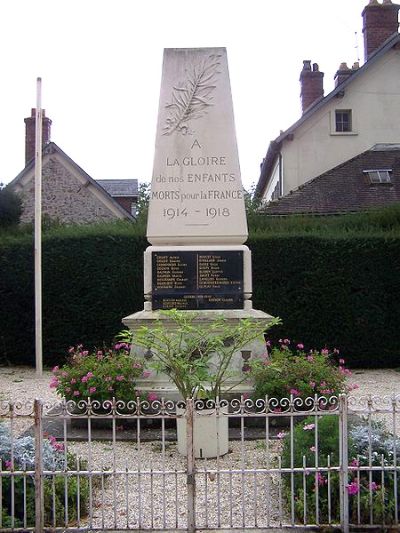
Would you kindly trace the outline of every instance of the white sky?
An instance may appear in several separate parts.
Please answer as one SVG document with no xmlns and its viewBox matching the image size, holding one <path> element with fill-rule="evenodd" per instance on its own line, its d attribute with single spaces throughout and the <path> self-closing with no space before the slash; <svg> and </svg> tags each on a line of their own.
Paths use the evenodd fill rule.
<svg viewBox="0 0 400 533">
<path fill-rule="evenodd" d="M 325 95 L 333 89 L 333 77 L 341 62 L 346 61 L 350 67 L 358 57 L 363 64 L 362 11 L 368 0 L 65 0 L 1 0 L 0 5 L 0 43 L 2 69 L 0 95 L 3 109 L 0 131 L 0 182 L 9 183 L 24 167 L 25 118 L 36 103 L 36 77 L 42 77 L 42 106 L 53 122 L 51 139 L 93 178 L 137 178 L 140 182 L 151 180 L 163 50 L 170 47 L 207 47 L 224 46 L 227 50 L 243 186 L 248 188 L 258 180 L 260 163 L 271 141 L 301 116 L 299 76 L 304 58 L 316 62 L 324 74 Z"/>
</svg>

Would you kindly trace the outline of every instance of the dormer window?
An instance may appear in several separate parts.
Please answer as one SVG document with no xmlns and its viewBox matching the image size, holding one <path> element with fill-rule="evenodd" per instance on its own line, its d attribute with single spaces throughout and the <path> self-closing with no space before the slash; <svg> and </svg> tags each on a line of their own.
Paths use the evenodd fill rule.
<svg viewBox="0 0 400 533">
<path fill-rule="evenodd" d="M 352 132 L 352 114 L 351 110 L 335 110 L 335 131 L 338 133 Z"/>
<path fill-rule="evenodd" d="M 386 184 L 391 183 L 391 175 L 392 169 L 371 169 L 369 170 L 364 170 L 363 173 L 368 177 L 370 184 Z"/>
</svg>

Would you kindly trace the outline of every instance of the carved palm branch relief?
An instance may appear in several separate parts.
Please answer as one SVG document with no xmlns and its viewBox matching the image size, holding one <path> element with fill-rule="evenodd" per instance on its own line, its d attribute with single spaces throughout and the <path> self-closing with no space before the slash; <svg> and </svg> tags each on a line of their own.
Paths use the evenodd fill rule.
<svg viewBox="0 0 400 533">
<path fill-rule="evenodd" d="M 184 135 L 191 133 L 188 123 L 193 120 L 203 117 L 207 112 L 209 107 L 213 105 L 213 93 L 216 88 L 217 79 L 220 72 L 218 69 L 220 65 L 219 58 L 222 56 L 213 54 L 196 64 L 192 65 L 190 69 L 187 69 L 187 81 L 181 82 L 174 86 L 170 103 L 166 104 L 165 108 L 168 109 L 168 113 L 163 130 L 163 135 L 170 135 L 176 131 Z"/>
</svg>

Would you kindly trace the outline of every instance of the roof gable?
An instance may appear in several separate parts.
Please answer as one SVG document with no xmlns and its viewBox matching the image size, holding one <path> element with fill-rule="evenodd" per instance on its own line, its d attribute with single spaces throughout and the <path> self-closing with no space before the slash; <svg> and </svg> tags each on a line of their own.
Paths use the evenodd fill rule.
<svg viewBox="0 0 400 533">
<path fill-rule="evenodd" d="M 43 166 L 45 163 L 46 159 L 52 156 L 56 156 L 62 164 L 71 169 L 75 177 L 102 202 L 119 218 L 123 218 L 131 220 L 135 220 L 133 216 L 120 206 L 116 200 L 100 185 L 52 141 L 43 147 Z M 34 179 L 35 161 L 33 158 L 27 165 L 10 183 L 9 186 L 18 192 L 18 189 L 23 187 L 29 182 Z"/>
<path fill-rule="evenodd" d="M 380 61 L 384 55 L 394 47 L 400 45 L 400 33 L 395 33 L 382 44 L 369 58 L 360 68 L 356 70 L 326 96 L 320 99 L 307 109 L 303 115 L 293 124 L 270 143 L 266 156 L 263 161 L 259 180 L 256 187 L 255 194 L 260 197 L 264 189 L 267 184 L 283 142 L 287 139 L 293 139 L 293 135 L 298 128 L 308 121 L 319 111 L 326 106 L 330 104 L 333 99 L 339 96 L 350 85 L 361 76 L 373 65 Z"/>
</svg>

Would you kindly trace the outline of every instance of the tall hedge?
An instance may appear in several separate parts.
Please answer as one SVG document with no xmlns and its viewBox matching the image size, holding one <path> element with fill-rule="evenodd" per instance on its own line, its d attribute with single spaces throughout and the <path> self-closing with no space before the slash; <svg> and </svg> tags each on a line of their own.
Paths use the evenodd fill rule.
<svg viewBox="0 0 400 533">
<path fill-rule="evenodd" d="M 283 325 L 270 333 L 276 338 L 284 336 L 318 349 L 325 345 L 338 348 L 352 366 L 400 366 L 400 237 L 381 234 L 357 235 L 274 235 L 261 233 L 253 236 L 248 243 L 253 255 L 253 306 L 283 319 Z M 43 333 L 45 364 L 61 362 L 69 346 L 79 343 L 92 347 L 108 343 L 122 327 L 121 318 L 143 308 L 143 253 L 147 245 L 144 236 L 134 232 L 130 225 L 110 225 L 87 228 L 51 230 L 43 238 Z M 32 237 L 28 234 L 7 239 L 0 236 L 0 361 L 30 364 L 34 363 L 34 282 Z"/>
</svg>

